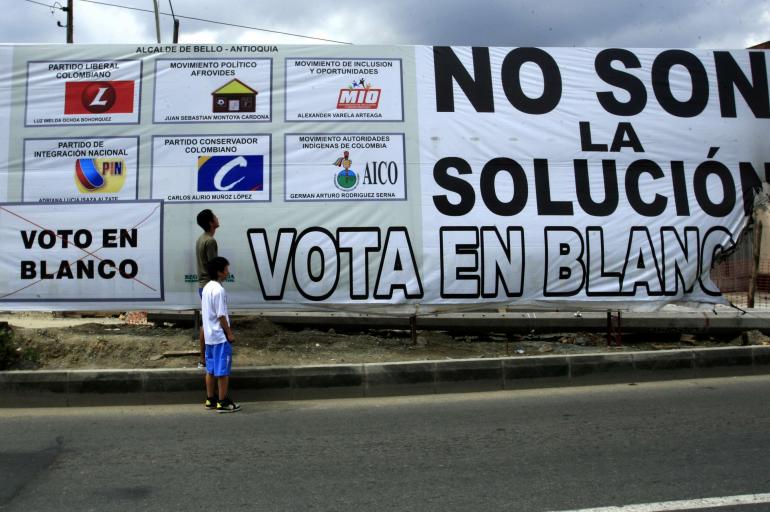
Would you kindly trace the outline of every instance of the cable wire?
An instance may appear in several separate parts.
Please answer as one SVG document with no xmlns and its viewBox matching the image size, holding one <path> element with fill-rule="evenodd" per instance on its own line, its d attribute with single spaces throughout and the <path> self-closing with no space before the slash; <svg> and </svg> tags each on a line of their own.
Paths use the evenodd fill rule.
<svg viewBox="0 0 770 512">
<path fill-rule="evenodd" d="M 175 18 L 185 19 L 240 28 L 291 36 L 296 37 L 343 44 L 353 44 L 350 42 L 342 41 L 310 36 L 287 32 L 237 24 L 190 16 L 176 15 Z M 80 1 L 100 5 L 126 9 L 143 12 L 154 13 L 153 10 L 139 8 L 99 1 L 97 0 L 78 0 Z M 164 12 L 158 13 L 167 16 L 173 16 L 172 14 Z M 40 3 L 32 0 L 26 0 L 35 3 Z"/>
<path fill-rule="evenodd" d="M 176 20 L 172 3 L 172 0 L 169 0 L 169 4 L 171 12 L 171 15 L 174 20 Z"/>
<path fill-rule="evenodd" d="M 24 0 L 27 1 L 27 2 L 43 6 L 53 9 L 65 10 L 66 9 L 62 6 L 60 7 L 56 7 L 55 5 L 46 4 L 35 0 Z"/>
</svg>

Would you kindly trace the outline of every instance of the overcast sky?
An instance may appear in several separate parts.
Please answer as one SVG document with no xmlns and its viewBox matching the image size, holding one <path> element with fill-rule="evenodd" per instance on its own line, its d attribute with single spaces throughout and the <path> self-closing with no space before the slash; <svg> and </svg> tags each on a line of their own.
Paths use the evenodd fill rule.
<svg viewBox="0 0 770 512">
<path fill-rule="evenodd" d="M 591 1 L 569 0 L 387 0 L 373 1 L 351 0 L 283 0 L 278 2 L 261 0 L 171 0 L 175 14 L 358 44 L 420 44 L 496 46 L 555 46 L 725 48 L 743 48 L 770 40 L 770 0 L 597 0 Z M 153 14 L 97 4 L 84 0 L 74 0 L 74 35 L 76 43 L 155 43 L 155 23 Z M 56 21 L 66 22 L 65 13 L 27 0 L 0 0 L 4 12 L 0 22 L 0 43 L 57 43 L 66 41 L 65 29 L 57 27 Z M 256 30 L 181 19 L 180 43 L 245 43 L 304 44 L 322 42 Z M 152 11 L 154 0 L 98 0 Z M 170 42 L 172 35 L 171 17 L 161 15 L 162 42 Z M 161 12 L 170 13 L 169 0 L 158 0 Z M 52 0 L 33 0 L 51 6 Z M 66 4 L 67 0 L 58 0 L 55 5 Z"/>
</svg>

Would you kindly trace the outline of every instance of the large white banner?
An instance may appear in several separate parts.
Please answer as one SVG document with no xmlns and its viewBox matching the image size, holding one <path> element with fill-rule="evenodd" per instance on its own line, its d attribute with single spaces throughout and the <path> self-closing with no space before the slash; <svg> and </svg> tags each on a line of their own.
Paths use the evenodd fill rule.
<svg viewBox="0 0 770 512">
<path fill-rule="evenodd" d="M 713 304 L 724 300 L 709 275 L 714 261 L 738 242 L 770 171 L 770 80 L 767 51 L 656 49 L 222 45 L 0 46 L 0 289 L 1 309 L 186 309 L 199 307 L 195 241 L 203 232 L 195 221 L 199 211 L 210 208 L 221 223 L 214 235 L 232 273 L 226 284 L 231 309 L 382 311 L 409 314 L 474 307 L 650 309 L 670 303 Z"/>
<path fill-rule="evenodd" d="M 162 202 L 134 202 L 124 203 L 76 204 L 67 205 L 66 215 L 62 214 L 62 205 L 38 204 L 0 204 L 0 235 L 3 240 L 3 250 L 0 256 L 0 304 L 11 307 L 15 304 L 100 303 L 109 303 L 110 307 L 131 307 L 132 302 L 163 301 L 162 254 Z"/>
<path fill-rule="evenodd" d="M 759 167 L 752 163 L 759 140 L 752 131 L 767 120 L 767 75 L 764 52 L 736 55 L 705 52 L 504 48 L 421 48 L 418 53 L 420 103 L 420 129 L 422 173 L 424 258 L 441 263 L 427 268 L 428 302 L 474 303 L 480 300 L 606 302 L 688 300 L 709 302 L 720 295 L 708 275 L 716 251 L 734 246 L 752 206 Z M 754 69 L 754 87 L 733 87 Z"/>
</svg>

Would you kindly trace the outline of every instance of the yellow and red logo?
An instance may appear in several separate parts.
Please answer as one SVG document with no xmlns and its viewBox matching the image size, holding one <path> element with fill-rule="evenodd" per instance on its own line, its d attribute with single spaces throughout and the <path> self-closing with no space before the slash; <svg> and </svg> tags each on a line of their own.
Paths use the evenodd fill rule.
<svg viewBox="0 0 770 512">
<path fill-rule="evenodd" d="M 337 103 L 337 109 L 377 109 L 381 95 L 381 89 L 372 87 L 370 83 L 367 83 L 362 79 L 354 82 L 346 88 L 340 90 Z"/>
</svg>

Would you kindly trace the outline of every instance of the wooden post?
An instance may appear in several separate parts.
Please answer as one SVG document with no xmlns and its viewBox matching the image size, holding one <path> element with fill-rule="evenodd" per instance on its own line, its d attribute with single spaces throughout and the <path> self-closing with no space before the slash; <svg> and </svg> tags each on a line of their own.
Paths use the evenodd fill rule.
<svg viewBox="0 0 770 512">
<path fill-rule="evenodd" d="M 753 256 L 751 273 L 747 301 L 747 308 L 755 308 L 755 299 L 759 269 L 762 235 L 762 223 L 756 220 L 755 217 L 753 239 Z"/>
<path fill-rule="evenodd" d="M 617 310 L 617 317 L 609 309 L 607 312 L 607 346 L 614 347 L 618 347 L 622 346 L 622 338 L 621 311 Z"/>
</svg>

